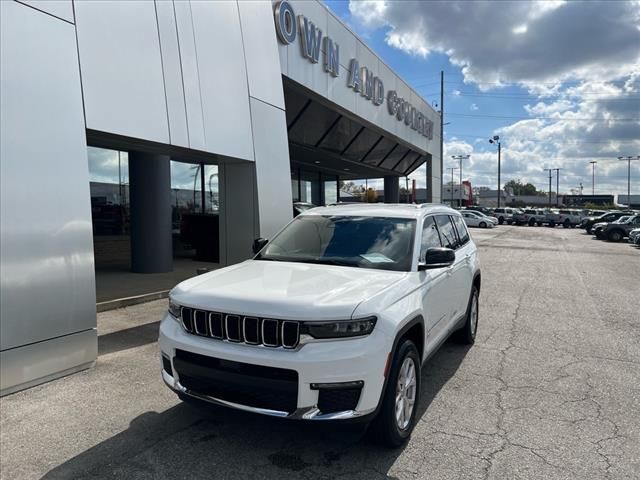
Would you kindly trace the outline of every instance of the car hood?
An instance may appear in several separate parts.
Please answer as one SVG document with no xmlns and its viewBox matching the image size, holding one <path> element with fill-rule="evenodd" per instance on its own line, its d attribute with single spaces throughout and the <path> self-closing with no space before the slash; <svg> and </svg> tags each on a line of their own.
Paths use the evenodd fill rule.
<svg viewBox="0 0 640 480">
<path fill-rule="evenodd" d="M 170 293 L 171 298 L 178 304 L 216 311 L 282 319 L 315 319 L 319 320 L 349 318 L 360 303 L 389 288 L 406 277 L 408 273 L 352 267 L 255 260 L 248 261 L 192 278 L 177 285 Z"/>
</svg>

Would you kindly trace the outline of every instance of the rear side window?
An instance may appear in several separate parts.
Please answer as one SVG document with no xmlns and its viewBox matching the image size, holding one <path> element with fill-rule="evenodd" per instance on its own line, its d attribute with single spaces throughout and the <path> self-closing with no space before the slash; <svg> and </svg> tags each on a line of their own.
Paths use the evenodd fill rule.
<svg viewBox="0 0 640 480">
<path fill-rule="evenodd" d="M 469 234 L 464 221 L 460 216 L 455 215 L 451 217 L 455 225 L 458 235 L 459 245 L 464 245 L 470 240 Z"/>
<path fill-rule="evenodd" d="M 458 246 L 458 242 L 455 230 L 450 218 L 448 215 L 438 215 L 435 217 L 438 228 L 442 242 L 442 246 L 447 248 L 456 249 Z"/>
<path fill-rule="evenodd" d="M 504 213 L 504 209 L 498 208 L 499 209 L 495 209 L 495 213 Z"/>
<path fill-rule="evenodd" d="M 423 226 L 421 245 L 420 258 L 424 258 L 427 250 L 430 248 L 442 247 L 441 242 L 437 227 L 433 216 L 429 217 L 425 218 Z"/>
</svg>

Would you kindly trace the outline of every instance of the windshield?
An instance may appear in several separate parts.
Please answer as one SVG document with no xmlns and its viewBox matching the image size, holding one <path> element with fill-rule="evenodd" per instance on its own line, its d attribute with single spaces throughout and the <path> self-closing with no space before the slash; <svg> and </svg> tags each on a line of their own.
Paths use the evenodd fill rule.
<svg viewBox="0 0 640 480">
<path fill-rule="evenodd" d="M 401 271 L 409 271 L 411 267 L 415 227 L 416 223 L 415 219 L 374 217 L 338 216 L 303 215 L 298 217 L 276 236 L 256 258 L 256 260 L 266 260 L 324 264 Z"/>
<path fill-rule="evenodd" d="M 614 222 L 612 223 L 623 224 L 630 222 L 633 217 L 631 216 L 622 216 Z"/>
</svg>

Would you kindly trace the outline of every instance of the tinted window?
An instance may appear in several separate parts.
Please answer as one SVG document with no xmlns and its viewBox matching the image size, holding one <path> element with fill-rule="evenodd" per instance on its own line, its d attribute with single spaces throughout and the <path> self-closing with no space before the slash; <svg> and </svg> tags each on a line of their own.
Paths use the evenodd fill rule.
<svg viewBox="0 0 640 480">
<path fill-rule="evenodd" d="M 435 222 L 434 217 L 428 217 L 424 220 L 421 244 L 420 258 L 424 258 L 426 251 L 430 248 L 441 247 L 441 243 L 439 234 Z"/>
<path fill-rule="evenodd" d="M 504 213 L 504 209 L 498 208 L 499 209 L 495 209 L 495 213 Z"/>
<path fill-rule="evenodd" d="M 465 223 L 461 217 L 456 215 L 451 217 L 455 225 L 458 235 L 460 245 L 466 244 L 469 240 L 469 234 L 466 228 Z"/>
<path fill-rule="evenodd" d="M 307 214 L 299 216 L 274 238 L 256 259 L 265 260 L 349 266 L 399 271 L 409 271 L 411 267 L 416 220 L 401 218 L 342 216 L 324 216 Z"/>
<path fill-rule="evenodd" d="M 458 244 L 455 230 L 453 225 L 448 215 L 436 215 L 436 221 L 441 238 L 442 242 L 442 246 L 453 249 L 457 248 Z"/>
</svg>

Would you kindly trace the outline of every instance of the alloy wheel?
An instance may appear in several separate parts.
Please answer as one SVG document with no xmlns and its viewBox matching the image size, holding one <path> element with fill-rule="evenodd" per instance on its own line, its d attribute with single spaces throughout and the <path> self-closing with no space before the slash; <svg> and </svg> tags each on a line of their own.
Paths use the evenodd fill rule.
<svg viewBox="0 0 640 480">
<path fill-rule="evenodd" d="M 473 296 L 470 314 L 470 332 L 472 337 L 475 337 L 477 328 L 478 320 L 478 297 L 477 293 Z"/>
<path fill-rule="evenodd" d="M 414 361 L 412 357 L 406 357 L 404 360 L 399 372 L 396 389 L 395 410 L 396 422 L 399 429 L 403 430 L 407 429 L 411 421 L 415 403 L 416 395 L 416 369 Z"/>
</svg>

